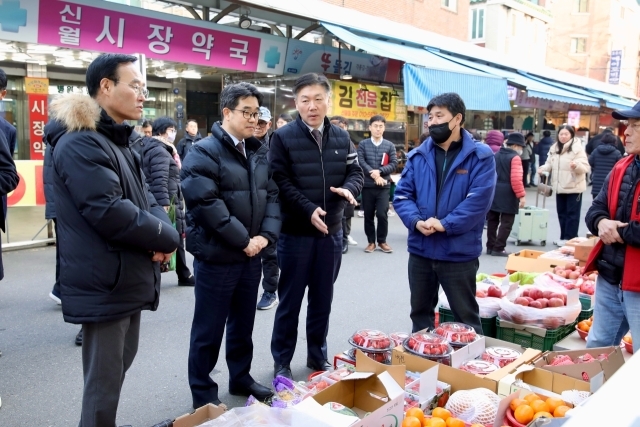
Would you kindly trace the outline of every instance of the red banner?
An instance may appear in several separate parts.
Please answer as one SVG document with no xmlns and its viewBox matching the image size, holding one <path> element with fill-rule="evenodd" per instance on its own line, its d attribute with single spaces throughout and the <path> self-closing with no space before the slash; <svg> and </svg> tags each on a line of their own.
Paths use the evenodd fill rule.
<svg viewBox="0 0 640 427">
<path fill-rule="evenodd" d="M 48 117 L 48 98 L 46 94 L 28 94 L 29 112 L 30 142 L 30 160 L 43 160 L 44 158 L 45 144 L 43 143 L 44 127 Z"/>
</svg>

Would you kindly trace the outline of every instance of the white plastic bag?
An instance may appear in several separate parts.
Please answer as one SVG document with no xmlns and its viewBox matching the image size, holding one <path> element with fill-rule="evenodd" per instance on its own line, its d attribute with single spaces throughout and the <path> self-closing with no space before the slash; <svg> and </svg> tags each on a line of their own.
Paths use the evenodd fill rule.
<svg viewBox="0 0 640 427">
<path fill-rule="evenodd" d="M 234 408 L 215 419 L 200 425 L 200 427 L 261 427 L 265 426 L 274 427 L 290 427 L 292 424 L 292 409 L 286 409 L 272 408 L 262 405 L 253 405 L 248 407 L 240 407 Z"/>
<path fill-rule="evenodd" d="M 491 318 L 496 316 L 501 307 L 500 304 L 500 298 L 490 297 L 476 297 L 479 307 L 479 314 L 481 318 Z M 495 286 L 499 287 L 504 295 L 509 289 L 508 283 L 505 285 L 502 278 L 488 276 L 481 281 L 476 282 L 476 291 L 483 291 L 487 292 L 490 286 Z M 444 292 L 439 296 L 440 300 L 440 305 L 445 308 L 450 309 L 450 305 Z"/>
<path fill-rule="evenodd" d="M 541 309 L 515 304 L 515 299 L 523 294 L 525 290 L 529 289 L 536 288 L 542 291 L 550 291 L 564 295 L 566 300 L 567 294 L 567 289 L 553 284 L 540 283 L 539 285 L 531 286 L 531 285 L 515 287 L 514 285 L 507 294 L 500 302 L 501 306 L 498 315 L 501 319 L 513 322 L 513 323 L 539 327 L 547 329 L 556 329 L 562 326 L 570 324 L 576 320 L 582 308 L 579 299 L 576 298 L 575 302 L 571 305 L 559 307 L 549 307 Z"/>
<path fill-rule="evenodd" d="M 469 390 L 461 390 L 457 391 L 451 395 L 445 407 L 448 410 L 456 417 L 464 421 L 469 424 L 478 423 L 484 425 L 493 425 L 496 417 L 500 401 L 499 397 L 488 389 L 478 388 Z"/>
</svg>

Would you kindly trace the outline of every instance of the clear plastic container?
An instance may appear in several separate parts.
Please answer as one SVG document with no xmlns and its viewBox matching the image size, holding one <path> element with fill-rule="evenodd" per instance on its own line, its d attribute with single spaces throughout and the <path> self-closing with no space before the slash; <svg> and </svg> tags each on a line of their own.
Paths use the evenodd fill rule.
<svg viewBox="0 0 640 427">
<path fill-rule="evenodd" d="M 444 322 L 434 329 L 435 334 L 447 340 L 452 346 L 463 346 L 469 344 L 477 339 L 477 335 L 474 329 L 470 326 L 462 323 L 454 322 Z"/>
<path fill-rule="evenodd" d="M 406 332 L 396 332 L 389 334 L 389 337 L 394 344 L 394 348 L 400 345 L 408 338 L 410 334 Z"/>
<path fill-rule="evenodd" d="M 349 339 L 349 343 L 356 348 L 366 352 L 381 352 L 391 350 L 393 346 L 392 342 L 388 335 L 378 330 L 363 329 L 355 332 Z"/>
<path fill-rule="evenodd" d="M 403 345 L 409 352 L 439 363 L 450 365 L 450 355 L 453 351 L 453 349 L 446 339 L 430 333 L 414 333 L 404 341 Z"/>
<path fill-rule="evenodd" d="M 485 351 L 481 357 L 483 360 L 493 364 L 501 368 L 516 360 L 517 358 L 521 356 L 520 352 L 514 349 L 506 347 L 501 347 L 496 346 L 492 347 L 487 347 Z"/>
<path fill-rule="evenodd" d="M 392 351 L 375 352 L 371 352 L 363 351 L 366 356 L 379 363 L 386 364 L 391 364 L 392 356 Z M 356 357 L 355 352 L 356 348 L 353 348 L 348 351 L 348 355 L 355 360 Z"/>
<path fill-rule="evenodd" d="M 466 362 L 459 367 L 460 370 L 466 371 L 474 374 L 485 375 L 495 371 L 500 368 L 494 364 L 484 360 L 477 360 L 473 359 Z"/>
</svg>

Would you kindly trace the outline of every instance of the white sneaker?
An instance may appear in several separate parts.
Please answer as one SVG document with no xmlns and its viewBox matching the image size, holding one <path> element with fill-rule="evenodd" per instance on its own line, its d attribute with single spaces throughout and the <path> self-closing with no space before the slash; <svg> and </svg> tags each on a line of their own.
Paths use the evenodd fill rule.
<svg viewBox="0 0 640 427">
<path fill-rule="evenodd" d="M 396 215 L 395 211 L 391 210 L 388 211 L 388 216 L 391 217 L 397 216 Z"/>
<path fill-rule="evenodd" d="M 357 241 L 355 241 L 349 234 L 348 239 L 348 244 L 353 246 L 357 246 L 358 245 Z"/>
<path fill-rule="evenodd" d="M 560 247 L 565 246 L 567 241 L 565 240 L 558 240 L 553 242 L 556 246 Z"/>
<path fill-rule="evenodd" d="M 365 211 L 362 210 L 358 211 L 357 216 L 361 218 L 365 217 L 364 216 L 364 212 Z"/>
</svg>

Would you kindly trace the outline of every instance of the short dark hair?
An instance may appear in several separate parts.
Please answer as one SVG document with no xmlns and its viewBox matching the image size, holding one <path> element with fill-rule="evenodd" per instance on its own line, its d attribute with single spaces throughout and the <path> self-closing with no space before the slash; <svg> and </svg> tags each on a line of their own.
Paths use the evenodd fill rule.
<svg viewBox="0 0 640 427">
<path fill-rule="evenodd" d="M 602 136 L 601 140 L 602 144 L 608 144 L 616 146 L 617 144 L 617 136 L 612 133 L 607 132 Z"/>
<path fill-rule="evenodd" d="M 2 91 L 6 89 L 8 80 L 7 76 L 4 70 L 0 68 L 0 91 Z"/>
<path fill-rule="evenodd" d="M 332 121 L 337 121 L 340 123 L 347 125 L 348 123 L 347 119 L 345 117 L 341 116 L 334 116 L 329 120 Z"/>
<path fill-rule="evenodd" d="M 543 136 L 546 137 L 550 137 L 551 133 L 549 130 L 544 130 L 543 132 Z"/>
<path fill-rule="evenodd" d="M 137 57 L 132 55 L 105 53 L 100 55 L 92 61 L 87 70 L 86 75 L 86 84 L 89 95 L 93 98 L 97 96 L 101 80 L 105 78 L 113 81 L 117 84 L 119 81 L 118 67 L 123 64 L 133 63 L 137 61 Z"/>
<path fill-rule="evenodd" d="M 449 92 L 436 96 L 428 103 L 427 110 L 429 113 L 434 106 L 446 108 L 454 117 L 458 114 L 462 115 L 461 126 L 465 121 L 466 108 L 463 100 L 457 93 Z"/>
<path fill-rule="evenodd" d="M 167 129 L 172 127 L 177 129 L 177 125 L 175 121 L 169 117 L 163 116 L 165 117 L 160 117 L 155 119 L 153 123 L 152 134 L 155 136 L 164 134 L 167 130 Z"/>
<path fill-rule="evenodd" d="M 533 132 L 528 132 L 525 136 L 525 138 L 527 138 L 531 136 L 532 137 L 534 137 L 535 136 Z"/>
<path fill-rule="evenodd" d="M 293 121 L 293 117 L 289 114 L 287 113 L 283 113 L 279 115 L 279 119 L 285 120 L 288 123 Z"/>
<path fill-rule="evenodd" d="M 294 96 L 297 96 L 298 92 L 302 89 L 309 86 L 318 85 L 322 86 L 326 91 L 327 93 L 331 92 L 331 87 L 329 82 L 327 78 L 323 75 L 315 73 L 308 73 L 303 75 L 296 80 L 294 84 L 293 91 Z"/>
<path fill-rule="evenodd" d="M 259 106 L 262 106 L 263 100 L 263 96 L 256 86 L 246 82 L 240 82 L 225 86 L 220 95 L 220 110 L 222 115 L 222 109 L 227 108 L 231 110 L 236 108 L 240 99 L 251 97 L 255 97 L 258 101 Z"/>
<path fill-rule="evenodd" d="M 150 120 L 144 120 L 141 126 L 142 128 L 151 127 L 153 126 L 153 122 Z"/>
<path fill-rule="evenodd" d="M 384 117 L 380 115 L 374 115 L 374 116 L 370 118 L 369 123 L 370 125 L 374 123 L 379 121 L 383 123 L 386 123 L 386 121 Z"/>
<path fill-rule="evenodd" d="M 188 119 L 186 123 L 186 125 L 187 125 L 192 122 L 196 124 L 197 126 L 198 124 L 198 123 L 196 119 Z"/>
</svg>

